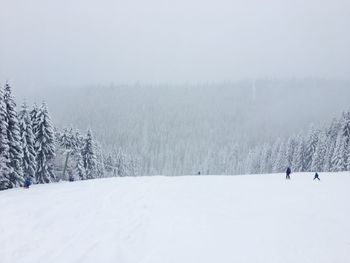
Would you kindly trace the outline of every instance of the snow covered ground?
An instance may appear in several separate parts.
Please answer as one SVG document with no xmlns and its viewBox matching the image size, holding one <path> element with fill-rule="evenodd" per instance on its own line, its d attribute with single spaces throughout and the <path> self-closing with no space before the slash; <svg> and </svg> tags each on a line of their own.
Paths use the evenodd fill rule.
<svg viewBox="0 0 350 263">
<path fill-rule="evenodd" d="M 0 192 L 0 262 L 5 263 L 73 262 L 162 263 L 246 262 L 253 263 L 263 262 L 270 263 L 350 263 L 350 173 L 328 174 L 321 174 L 321 182 L 312 181 L 312 174 L 292 174 L 292 181 L 285 181 L 283 175 L 211 176 L 113 178 L 71 183 L 62 183 L 46 185 L 37 185 L 28 190 L 17 189 Z"/>
</svg>

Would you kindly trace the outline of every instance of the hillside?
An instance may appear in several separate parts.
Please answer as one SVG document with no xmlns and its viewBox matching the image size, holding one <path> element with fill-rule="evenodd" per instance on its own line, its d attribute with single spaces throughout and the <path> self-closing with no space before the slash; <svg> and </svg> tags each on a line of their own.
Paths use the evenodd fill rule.
<svg viewBox="0 0 350 263">
<path fill-rule="evenodd" d="M 170 85 L 163 84 L 155 85 L 121 85 L 78 87 L 61 87 L 55 90 L 45 89 L 40 92 L 31 92 L 27 90 L 18 96 L 18 105 L 24 97 L 29 102 L 39 102 L 44 99 L 47 103 L 55 126 L 60 129 L 74 127 L 85 133 L 88 128 L 92 128 L 94 136 L 100 142 L 105 153 L 114 152 L 120 148 L 139 159 L 141 174 L 152 175 L 156 174 L 175 175 L 191 174 L 200 170 L 208 174 L 228 174 L 257 173 L 253 169 L 242 169 L 242 160 L 247 159 L 248 150 L 255 146 L 260 146 L 264 143 L 274 143 L 277 137 L 284 139 L 302 132 L 306 134 L 312 122 L 317 128 L 328 127 L 333 118 L 338 118 L 342 112 L 349 110 L 350 82 L 318 79 L 278 80 L 261 79 L 226 83 Z M 258 173 L 269 173 L 268 169 Z"/>
<path fill-rule="evenodd" d="M 0 254 L 2 263 L 77 262 L 113 262 L 124 263 L 143 262 L 156 263 L 213 262 L 324 263 L 336 262 L 343 263 L 350 262 L 350 211 L 349 207 L 350 193 L 350 172 L 337 174 L 321 174 L 321 182 L 312 181 L 312 174 L 292 174 L 292 181 L 285 181 L 283 175 L 214 176 L 154 177 L 116 178 L 32 186 L 29 190 L 19 189 L 8 190 L 0 192 Z"/>
</svg>

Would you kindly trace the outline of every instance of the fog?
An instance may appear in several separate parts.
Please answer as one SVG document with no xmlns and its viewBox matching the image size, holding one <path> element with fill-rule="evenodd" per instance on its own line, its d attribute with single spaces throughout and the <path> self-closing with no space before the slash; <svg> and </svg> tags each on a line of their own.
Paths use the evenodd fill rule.
<svg viewBox="0 0 350 263">
<path fill-rule="evenodd" d="M 312 262 L 350 262 L 350 220 L 349 195 L 344 194 L 346 176 L 350 176 L 350 0 L 0 0 L 0 263 L 17 262 L 243 262 L 252 263 L 250 255 L 252 247 L 259 262 Z M 49 187 L 43 184 L 63 182 Z M 117 177 L 113 180 L 96 180 Z"/>
<path fill-rule="evenodd" d="M 273 143 L 279 138 L 285 141 L 290 137 L 299 133 L 307 134 L 312 123 L 318 128 L 322 129 L 329 126 L 333 118 L 338 118 L 343 111 L 349 110 L 350 81 L 330 81 L 309 79 L 301 80 L 279 80 L 261 79 L 253 82 L 249 80 L 231 83 L 187 85 L 122 85 L 92 86 L 74 89 L 47 90 L 36 95 L 36 101 L 46 99 L 56 126 L 60 129 L 74 127 L 84 132 L 90 127 L 101 144 L 105 154 L 117 152 L 119 148 L 138 158 L 141 168 L 142 174 L 164 174 L 168 175 L 191 174 L 199 170 L 209 174 L 240 174 L 251 170 L 243 169 L 249 149 L 253 146 L 260 146 L 266 142 Z"/>
<path fill-rule="evenodd" d="M 57 134 L 56 138 L 64 138 L 68 128 L 78 129 L 84 134 L 89 127 L 98 141 L 100 165 L 105 157 L 116 156 L 114 161 L 120 165 L 120 159 L 129 159 L 129 163 L 137 163 L 140 174 L 190 174 L 199 169 L 208 173 L 229 174 L 259 171 L 250 169 L 249 157 L 269 148 L 271 152 L 276 152 L 272 146 L 295 140 L 295 134 L 305 134 L 313 122 L 319 131 L 330 125 L 332 119 L 349 109 L 348 100 L 350 96 L 350 2 L 346 0 L 283 0 L 219 0 L 215 1 L 183 0 L 171 1 L 151 0 L 111 1 L 66 0 L 56 1 L 35 0 L 31 1 L 0 0 L 0 85 L 9 80 L 19 105 L 25 98 L 29 104 L 47 102 Z M 56 158 L 57 172 L 61 170 L 62 154 Z"/>
<path fill-rule="evenodd" d="M 35 0 L 31 1 L 1 0 L 0 33 L 0 79 L 2 83 L 7 79 L 25 95 L 36 89 L 57 89 L 61 87 L 71 87 L 100 84 L 121 83 L 187 83 L 233 81 L 246 78 L 259 78 L 263 77 L 284 78 L 294 77 L 298 78 L 311 77 L 345 79 L 350 75 L 350 2 L 346 0 L 266 0 L 245 0 L 225 1 L 185 0 L 169 1 L 155 0 L 107 1 L 67 0 L 55 1 Z"/>
</svg>

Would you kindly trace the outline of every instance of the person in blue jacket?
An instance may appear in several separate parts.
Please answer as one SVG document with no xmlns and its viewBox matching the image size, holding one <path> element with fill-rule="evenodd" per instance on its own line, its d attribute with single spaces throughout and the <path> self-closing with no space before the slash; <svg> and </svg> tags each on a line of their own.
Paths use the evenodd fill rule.
<svg viewBox="0 0 350 263">
<path fill-rule="evenodd" d="M 313 180 L 318 179 L 316 180 L 320 181 L 319 174 L 316 172 Z"/>
<path fill-rule="evenodd" d="M 32 183 L 30 178 L 28 177 L 27 177 L 24 182 L 24 188 L 27 188 L 28 189 Z"/>
<path fill-rule="evenodd" d="M 291 170 L 289 166 L 286 171 L 286 179 L 289 180 L 290 180 L 290 178 Z"/>
</svg>

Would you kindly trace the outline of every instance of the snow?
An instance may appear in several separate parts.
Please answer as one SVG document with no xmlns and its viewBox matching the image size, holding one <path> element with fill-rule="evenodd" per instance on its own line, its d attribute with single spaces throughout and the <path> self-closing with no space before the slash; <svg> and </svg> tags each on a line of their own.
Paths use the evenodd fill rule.
<svg viewBox="0 0 350 263">
<path fill-rule="evenodd" d="M 304 263 L 350 263 L 350 190 L 350 172 L 336 174 L 320 174 L 321 182 L 312 181 L 312 174 L 292 174 L 292 180 L 286 181 L 283 175 L 205 176 L 115 178 L 43 185 L 36 185 L 29 189 L 14 189 L 0 192 L 0 255 L 2 263 L 78 262 L 159 263 L 231 262 Z"/>
</svg>

